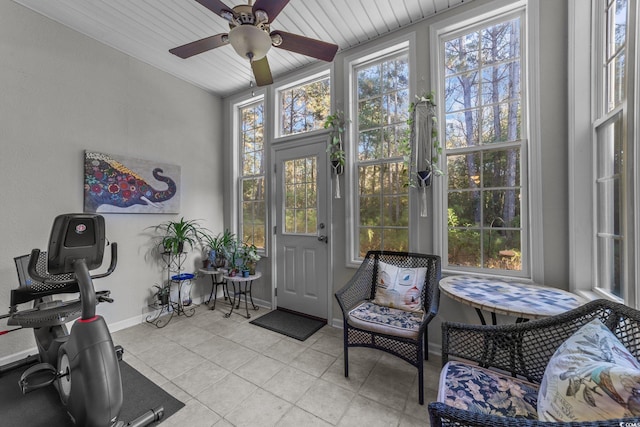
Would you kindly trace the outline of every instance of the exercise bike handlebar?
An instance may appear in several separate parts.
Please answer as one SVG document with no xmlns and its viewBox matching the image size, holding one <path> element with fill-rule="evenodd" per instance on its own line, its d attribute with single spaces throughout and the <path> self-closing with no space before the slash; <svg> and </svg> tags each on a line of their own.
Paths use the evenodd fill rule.
<svg viewBox="0 0 640 427">
<path fill-rule="evenodd" d="M 78 282 L 77 273 L 70 278 L 62 279 L 57 279 L 55 275 L 50 275 L 44 276 L 39 273 L 36 268 L 40 253 L 40 249 L 33 249 L 29 261 L 28 268 L 28 272 L 32 279 L 42 283 L 54 285 L 64 285 Z M 110 264 L 106 272 L 93 275 L 89 275 L 90 279 L 97 279 L 109 276 L 115 269 L 117 265 L 117 242 L 110 243 L 111 249 L 111 259 Z"/>
</svg>

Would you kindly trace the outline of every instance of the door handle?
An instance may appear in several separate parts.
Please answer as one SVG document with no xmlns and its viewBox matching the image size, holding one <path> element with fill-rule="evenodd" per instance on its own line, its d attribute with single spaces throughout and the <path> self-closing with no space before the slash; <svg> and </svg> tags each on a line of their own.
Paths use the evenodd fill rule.
<svg viewBox="0 0 640 427">
<path fill-rule="evenodd" d="M 317 237 L 318 241 L 328 243 L 328 237 L 325 235 L 320 235 Z"/>
</svg>

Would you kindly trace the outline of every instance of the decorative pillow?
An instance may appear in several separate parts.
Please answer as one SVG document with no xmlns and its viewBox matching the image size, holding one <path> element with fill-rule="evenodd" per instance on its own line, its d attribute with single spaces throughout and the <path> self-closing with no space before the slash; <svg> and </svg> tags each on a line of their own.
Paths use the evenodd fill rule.
<svg viewBox="0 0 640 427">
<path fill-rule="evenodd" d="M 399 267 L 389 264 L 383 262 L 379 262 L 374 303 L 383 306 L 419 313 L 423 312 L 422 307 L 421 295 L 425 280 L 427 268 L 423 267 L 417 268 L 411 268 Z"/>
<path fill-rule="evenodd" d="M 581 328 L 562 344 L 552 357 L 545 371 L 538 395 L 538 415 L 540 420 L 549 421 L 591 421 L 640 416 L 640 364 L 600 320 L 595 319 Z"/>
</svg>

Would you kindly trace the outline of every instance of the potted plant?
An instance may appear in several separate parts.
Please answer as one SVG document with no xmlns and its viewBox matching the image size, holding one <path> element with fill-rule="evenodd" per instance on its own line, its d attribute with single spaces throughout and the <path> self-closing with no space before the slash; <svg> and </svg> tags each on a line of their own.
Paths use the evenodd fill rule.
<svg viewBox="0 0 640 427">
<path fill-rule="evenodd" d="M 256 265 L 260 258 L 257 247 L 253 244 L 243 243 L 241 250 L 244 269 L 247 270 L 249 275 L 255 274 L 256 269 Z"/>
<path fill-rule="evenodd" d="M 331 129 L 330 133 L 330 137 L 327 149 L 332 163 L 332 167 L 335 174 L 339 175 L 343 173 L 346 158 L 342 139 L 345 129 L 346 120 L 342 111 L 338 110 L 334 114 L 327 116 L 324 125 L 324 129 Z"/>
<path fill-rule="evenodd" d="M 153 285 L 159 290 L 157 290 L 156 295 L 155 295 L 158 301 L 158 302 L 161 306 L 165 306 L 169 304 L 170 288 L 170 286 L 167 286 L 161 287 L 157 285 Z"/>
<path fill-rule="evenodd" d="M 186 243 L 192 249 L 206 234 L 206 230 L 199 225 L 197 220 L 185 220 L 183 216 L 179 221 L 167 221 L 154 226 L 155 231 L 162 234 L 160 243 L 165 253 L 177 254 L 183 252 Z"/>
<path fill-rule="evenodd" d="M 211 264 L 216 268 L 221 268 L 225 266 L 227 260 L 226 255 L 229 251 L 227 249 L 235 239 L 235 234 L 228 229 L 225 229 L 225 231 L 214 236 L 208 234 L 204 234 L 203 238 L 209 251 L 208 252 L 207 257 Z"/>
</svg>

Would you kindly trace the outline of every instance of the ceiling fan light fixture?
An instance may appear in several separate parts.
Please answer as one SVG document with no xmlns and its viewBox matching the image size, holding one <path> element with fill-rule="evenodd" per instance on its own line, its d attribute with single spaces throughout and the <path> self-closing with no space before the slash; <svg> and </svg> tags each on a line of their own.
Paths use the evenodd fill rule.
<svg viewBox="0 0 640 427">
<path fill-rule="evenodd" d="M 254 61 L 261 59 L 266 56 L 272 44 L 270 35 L 266 32 L 252 25 L 241 25 L 231 29 L 229 32 L 229 42 L 237 53 L 241 56 Z"/>
</svg>

